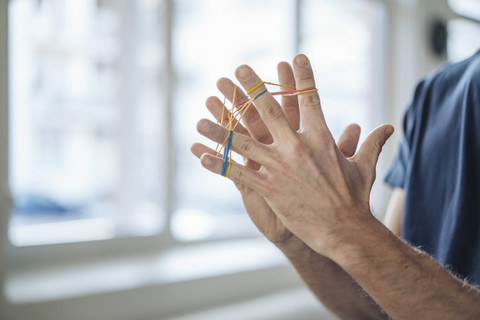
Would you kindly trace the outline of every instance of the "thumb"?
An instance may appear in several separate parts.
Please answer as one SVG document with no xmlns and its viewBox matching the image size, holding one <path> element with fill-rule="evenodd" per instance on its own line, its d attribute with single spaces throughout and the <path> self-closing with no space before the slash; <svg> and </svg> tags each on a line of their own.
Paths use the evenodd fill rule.
<svg viewBox="0 0 480 320">
<path fill-rule="evenodd" d="M 355 159 L 360 164 L 369 168 L 370 169 L 374 169 L 378 160 L 379 155 L 381 152 L 384 145 L 389 138 L 393 134 L 394 130 L 393 126 L 389 125 L 382 125 L 371 132 L 368 136 L 365 141 L 362 145 Z"/>
</svg>

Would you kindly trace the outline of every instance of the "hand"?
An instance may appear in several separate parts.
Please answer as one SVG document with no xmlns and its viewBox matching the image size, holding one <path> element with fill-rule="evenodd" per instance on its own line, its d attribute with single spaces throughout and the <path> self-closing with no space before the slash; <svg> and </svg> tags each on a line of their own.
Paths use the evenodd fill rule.
<svg viewBox="0 0 480 320">
<path fill-rule="evenodd" d="M 278 245 L 286 244 L 287 240 L 291 240 L 293 235 L 276 216 L 263 197 L 254 190 L 243 184 L 235 183 L 241 193 L 244 205 L 250 217 L 259 230 L 265 235 L 268 240 Z M 255 108 L 251 107 L 246 113 L 243 119 L 245 127 L 239 124 L 235 130 L 236 132 L 249 136 L 262 143 L 269 144 L 273 142 L 273 138 Z M 357 145 L 360 133 L 360 127 L 355 124 L 351 124 L 344 131 L 338 141 L 338 146 L 342 153 L 346 157 L 350 157 L 354 155 Z M 293 129 L 298 130 L 300 117 L 297 97 L 293 96 L 284 96 L 282 100 L 281 106 L 284 113 Z M 247 100 L 247 96 L 229 79 L 223 78 L 217 82 L 217 86 L 224 96 L 226 96 L 233 104 L 234 89 L 235 91 L 235 102 Z M 287 62 L 280 62 L 277 67 L 279 84 L 295 87 L 295 81 L 292 68 Z M 207 107 L 217 121 L 221 121 L 223 105 L 221 101 L 216 97 L 210 97 L 206 103 Z M 198 143 L 193 145 L 191 150 L 196 156 L 200 158 L 202 154 L 207 153 L 215 155 L 215 151 Z M 244 159 L 245 163 L 245 167 L 255 170 L 260 170 L 260 165 L 249 159 Z"/>
<path fill-rule="evenodd" d="M 293 236 L 291 233 L 276 216 L 262 196 L 254 190 L 244 184 L 235 183 L 241 194 L 244 205 L 250 217 L 259 230 L 265 235 L 267 239 L 276 244 L 284 243 Z M 271 144 L 273 139 L 268 129 L 255 108 L 252 107 L 248 109 L 243 118 L 243 122 L 245 127 L 240 124 L 236 127 L 235 132 L 250 137 L 264 144 Z M 233 82 L 226 78 L 222 78 L 217 82 L 217 86 L 224 96 L 228 98 L 232 103 L 237 103 L 248 99 L 241 89 L 235 86 Z M 292 127 L 298 129 L 299 123 L 299 114 L 297 97 L 282 97 L 282 109 L 289 120 Z M 286 86 L 295 86 L 295 82 L 291 66 L 285 62 L 280 62 L 277 67 L 279 83 Z M 207 107 L 218 122 L 223 121 L 222 116 L 225 117 L 223 103 L 216 97 L 209 97 L 206 102 Z M 203 145 L 197 143 L 192 146 L 191 151 L 199 158 L 205 153 L 216 155 L 215 151 Z M 259 170 L 261 166 L 257 163 L 247 158 L 243 158 L 245 167 L 254 170 Z M 234 91 L 235 89 L 235 102 L 233 101 Z"/>
<path fill-rule="evenodd" d="M 291 231 L 319 254 L 327 254 L 344 238 L 354 236 L 355 232 L 372 218 L 369 208 L 369 195 L 375 176 L 375 167 L 381 148 L 393 131 L 393 127 L 386 125 L 378 128 L 370 134 L 358 153 L 349 159 L 345 158 L 337 147 L 325 122 L 317 93 L 308 93 L 299 97 L 299 112 L 301 116 L 301 127 L 298 131 L 293 127 L 276 101 L 270 94 L 264 94 L 255 101 L 255 105 L 261 118 L 271 134 L 273 142 L 269 144 L 261 142 L 241 133 L 234 134 L 232 145 L 232 150 L 261 165 L 257 170 L 233 163 L 229 179 L 254 190 L 261 195 L 286 228 Z M 312 71 L 307 58 L 300 54 L 294 60 L 294 73 L 298 90 L 315 87 Z M 215 142 L 222 142 L 228 134 L 227 130 L 207 120 L 201 120 L 198 125 L 198 131 Z M 242 66 L 237 69 L 237 77 L 246 91 L 262 81 L 248 66 Z M 224 161 L 208 153 L 201 155 L 201 164 L 213 172 L 220 173 Z"/>
</svg>

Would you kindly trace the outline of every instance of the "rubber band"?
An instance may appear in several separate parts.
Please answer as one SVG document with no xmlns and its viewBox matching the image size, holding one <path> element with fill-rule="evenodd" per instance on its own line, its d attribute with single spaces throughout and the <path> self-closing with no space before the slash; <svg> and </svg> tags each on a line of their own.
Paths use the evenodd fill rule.
<svg viewBox="0 0 480 320">
<path fill-rule="evenodd" d="M 248 95 L 257 89 L 261 86 L 266 84 L 276 86 L 287 88 L 294 90 L 296 90 L 297 89 L 293 86 L 278 84 L 270 82 L 269 82 L 264 81 L 257 84 L 247 91 L 247 93 Z"/>
<path fill-rule="evenodd" d="M 225 177 L 228 178 L 231 170 L 232 162 L 230 158 L 228 161 L 227 173 L 226 171 Z"/>
<path fill-rule="evenodd" d="M 227 175 L 226 174 L 227 169 L 228 165 L 228 153 L 224 153 L 223 160 L 224 161 L 221 174 L 223 176 Z"/>
<path fill-rule="evenodd" d="M 227 177 L 227 169 L 231 160 L 230 159 L 230 154 L 229 156 L 233 134 L 233 130 L 231 130 L 229 135 L 226 147 L 224 149 L 224 154 L 223 158 L 224 162 L 222 170 L 221 175 Z"/>
<path fill-rule="evenodd" d="M 251 88 L 247 91 L 247 95 L 248 95 L 254 91 L 261 86 L 265 84 L 265 82 L 261 82 L 257 84 Z"/>
<path fill-rule="evenodd" d="M 233 132 L 249 109 L 253 104 L 254 100 L 255 100 L 264 94 L 269 91 L 265 88 L 250 98 L 240 103 L 236 103 L 236 94 L 237 86 L 234 86 L 234 90 L 230 110 L 225 103 L 225 98 L 222 108 L 222 114 L 218 121 L 219 124 L 230 131 L 229 135 L 225 138 L 223 142 L 218 144 L 216 150 L 218 158 L 223 150 L 223 163 L 221 175 L 228 178 L 232 167 L 231 152 L 231 147 L 233 136 Z M 269 93 L 273 96 L 295 96 L 319 91 L 315 88 L 310 88 L 297 90 L 295 87 L 286 85 L 277 84 L 269 82 L 260 82 L 247 91 L 248 96 L 249 95 L 262 86 L 267 84 L 289 89 L 291 90 L 278 91 Z"/>
<path fill-rule="evenodd" d="M 287 91 L 275 92 L 271 93 L 273 96 L 278 95 L 287 96 L 300 95 L 306 93 L 314 92 L 319 91 L 315 88 L 308 88 L 310 89 L 294 90 Z"/>
<path fill-rule="evenodd" d="M 267 92 L 267 89 L 264 90 L 255 96 L 252 100 L 255 100 L 256 99 Z"/>
</svg>

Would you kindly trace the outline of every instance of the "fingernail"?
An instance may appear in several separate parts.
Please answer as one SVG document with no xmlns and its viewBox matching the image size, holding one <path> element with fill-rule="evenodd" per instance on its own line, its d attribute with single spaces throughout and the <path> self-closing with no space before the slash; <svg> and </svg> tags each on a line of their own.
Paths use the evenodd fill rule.
<svg viewBox="0 0 480 320">
<path fill-rule="evenodd" d="M 307 65 L 308 63 L 308 59 L 303 55 L 298 55 L 296 58 L 296 62 L 300 65 Z"/>
<path fill-rule="evenodd" d="M 388 127 L 387 127 L 385 131 L 385 136 L 386 134 L 387 138 L 391 136 L 393 134 L 394 130 L 395 129 L 391 126 L 390 126 Z"/>
<path fill-rule="evenodd" d="M 208 157 L 204 157 L 206 156 L 202 157 L 202 162 L 205 167 L 210 169 L 213 168 L 214 164 L 214 162 Z"/>
<path fill-rule="evenodd" d="M 197 125 L 197 130 L 201 133 L 207 134 L 210 130 L 210 126 L 208 122 L 204 121 L 199 121 Z"/>
<path fill-rule="evenodd" d="M 243 66 L 239 68 L 237 74 L 238 78 L 243 80 L 248 79 L 248 78 L 251 74 L 252 73 L 250 68 L 247 66 Z"/>
</svg>

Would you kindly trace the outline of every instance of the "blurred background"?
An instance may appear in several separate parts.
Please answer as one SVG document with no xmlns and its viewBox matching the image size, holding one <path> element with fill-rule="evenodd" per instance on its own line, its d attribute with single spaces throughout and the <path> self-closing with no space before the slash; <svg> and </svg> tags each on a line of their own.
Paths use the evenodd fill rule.
<svg viewBox="0 0 480 320">
<path fill-rule="evenodd" d="M 230 181 L 205 171 L 188 149 L 197 140 L 215 147 L 196 133 L 195 124 L 202 117 L 212 118 L 203 104 L 209 95 L 222 97 L 214 85 L 219 77 L 233 77 L 236 66 L 249 63 L 265 81 L 277 82 L 276 66 L 279 61 L 290 61 L 298 53 L 306 53 L 311 59 L 327 122 L 335 137 L 352 121 L 362 126 L 362 140 L 374 127 L 392 122 L 398 130 L 380 158 L 372 199 L 372 210 L 381 220 L 390 192 L 381 180 L 393 157 L 401 134 L 401 119 L 417 81 L 440 64 L 468 57 L 480 47 L 480 2 L 471 0 L 138 0 L 0 0 L 1 141 L 0 175 L 2 179 L 0 273 L 2 289 L 0 319 L 334 319 L 309 293 L 278 251 L 263 239 L 245 213 L 238 193 Z"/>
</svg>

